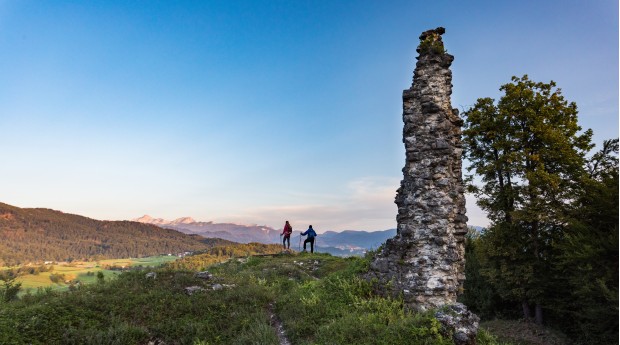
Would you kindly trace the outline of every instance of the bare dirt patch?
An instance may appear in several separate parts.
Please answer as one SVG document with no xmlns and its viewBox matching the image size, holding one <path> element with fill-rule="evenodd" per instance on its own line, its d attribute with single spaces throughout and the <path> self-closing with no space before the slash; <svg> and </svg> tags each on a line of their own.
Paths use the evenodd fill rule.
<svg viewBox="0 0 620 345">
<path fill-rule="evenodd" d="M 564 335 L 557 331 L 541 326 L 537 325 L 533 322 L 524 320 L 494 320 L 481 323 L 480 327 L 485 329 L 494 335 L 498 337 L 500 341 L 508 341 L 515 344 L 524 345 L 565 345 L 569 344 L 568 339 Z"/>
<path fill-rule="evenodd" d="M 12 220 L 14 219 L 14 215 L 12 213 L 8 212 L 5 213 L 1 214 L 0 215 L 0 219 L 8 220 Z"/>
</svg>

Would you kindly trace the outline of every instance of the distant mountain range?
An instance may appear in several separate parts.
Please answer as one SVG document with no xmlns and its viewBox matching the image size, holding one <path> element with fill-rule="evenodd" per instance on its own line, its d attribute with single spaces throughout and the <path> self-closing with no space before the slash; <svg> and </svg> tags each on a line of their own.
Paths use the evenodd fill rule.
<svg viewBox="0 0 620 345">
<path fill-rule="evenodd" d="M 280 243 L 281 239 L 280 235 L 281 231 L 268 226 L 248 225 L 229 223 L 198 222 L 190 217 L 185 217 L 170 221 L 145 215 L 133 221 L 156 225 L 164 228 L 177 230 L 186 234 L 194 234 L 209 238 L 219 238 L 236 242 L 245 243 L 255 242 L 262 243 Z M 395 236 L 396 229 L 377 231 L 372 232 L 348 230 L 340 232 L 328 231 L 319 235 L 316 240 L 316 246 L 319 252 L 327 252 L 337 255 L 353 255 L 362 254 L 369 249 L 376 248 L 389 238 Z M 299 249 L 299 238 L 301 231 L 294 230 L 291 239 L 291 247 Z"/>
<path fill-rule="evenodd" d="M 243 225 L 231 223 L 198 222 L 190 217 L 185 217 L 170 221 L 145 215 L 145 216 L 132 220 L 137 222 L 156 225 L 163 228 L 176 230 L 186 234 L 199 235 L 208 238 L 219 238 L 236 242 L 243 243 L 257 242 L 260 243 L 278 243 L 280 231 L 267 226 L 249 225 Z"/>
</svg>

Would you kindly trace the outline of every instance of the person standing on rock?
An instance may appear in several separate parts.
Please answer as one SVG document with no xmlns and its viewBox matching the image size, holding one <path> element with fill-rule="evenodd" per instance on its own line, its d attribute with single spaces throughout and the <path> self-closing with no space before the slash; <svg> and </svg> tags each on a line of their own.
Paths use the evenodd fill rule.
<svg viewBox="0 0 620 345">
<path fill-rule="evenodd" d="M 283 232 L 279 235 L 282 236 L 283 236 L 283 245 L 284 249 L 290 249 L 290 237 L 293 231 L 292 226 L 290 225 L 288 219 L 285 223 L 283 230 Z M 288 247 L 287 244 L 287 240 L 288 242 Z"/>
<path fill-rule="evenodd" d="M 310 247 L 311 253 L 313 253 L 314 247 L 315 238 L 317 235 L 313 228 L 312 229 L 312 225 L 309 225 L 309 227 L 306 231 L 301 233 L 301 236 L 309 236 L 304 241 L 303 246 L 304 244 L 304 248 L 303 251 L 306 252 L 306 244 L 310 242 Z"/>
</svg>

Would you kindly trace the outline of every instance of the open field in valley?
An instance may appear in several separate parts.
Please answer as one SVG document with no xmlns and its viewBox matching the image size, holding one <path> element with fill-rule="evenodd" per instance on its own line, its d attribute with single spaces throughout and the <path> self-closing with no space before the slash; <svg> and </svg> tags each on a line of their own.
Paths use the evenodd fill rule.
<svg viewBox="0 0 620 345">
<path fill-rule="evenodd" d="M 17 282 L 22 284 L 20 296 L 29 292 L 34 293 L 37 289 L 44 288 L 50 288 L 54 290 L 64 290 L 68 289 L 71 283 L 78 281 L 82 284 L 90 284 L 97 281 L 97 273 L 102 272 L 106 281 L 122 272 L 121 269 L 140 266 L 147 267 L 157 267 L 165 263 L 179 259 L 175 256 L 163 255 L 143 258 L 114 259 L 110 259 L 88 262 L 61 262 L 53 264 L 53 270 L 36 274 L 30 274 L 22 275 L 17 278 Z M 65 278 L 56 283 L 52 281 L 52 275 L 59 275 Z M 7 269 L 7 266 L 0 269 L 0 270 Z"/>
</svg>

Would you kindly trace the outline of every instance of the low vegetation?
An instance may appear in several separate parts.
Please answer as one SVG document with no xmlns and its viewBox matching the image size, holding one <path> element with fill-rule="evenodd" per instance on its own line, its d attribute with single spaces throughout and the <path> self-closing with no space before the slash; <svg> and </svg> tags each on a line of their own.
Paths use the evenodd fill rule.
<svg viewBox="0 0 620 345">
<path fill-rule="evenodd" d="M 188 256 L 176 261 L 167 263 L 166 267 L 170 269 L 187 270 L 192 270 L 196 271 L 203 270 L 214 264 L 223 262 L 234 257 L 244 257 L 252 255 L 275 254 L 282 252 L 282 246 L 273 244 L 250 243 L 248 244 L 241 244 L 221 245 L 195 253 L 195 255 Z"/>
<path fill-rule="evenodd" d="M 451 344 L 449 336 L 442 333 L 440 325 L 432 314 L 414 314 L 404 311 L 402 300 L 381 298 L 371 295 L 369 284 L 360 278 L 358 273 L 366 269 L 367 260 L 363 258 L 339 258 L 324 254 L 285 254 L 233 258 L 209 267 L 210 279 L 198 278 L 195 270 L 166 268 L 124 271 L 116 279 L 98 278 L 93 284 L 81 285 L 70 291 L 59 292 L 48 289 L 26 294 L 19 299 L 0 302 L 0 344 L 145 344 L 149 343 L 184 344 L 280 344 L 274 324 L 280 321 L 289 340 L 294 344 Z M 479 344 L 499 344 L 494 336 L 484 330 L 479 333 Z M 194 287 L 196 292 L 188 294 L 187 287 Z M 191 257 L 178 262 L 192 262 Z"/>
</svg>

